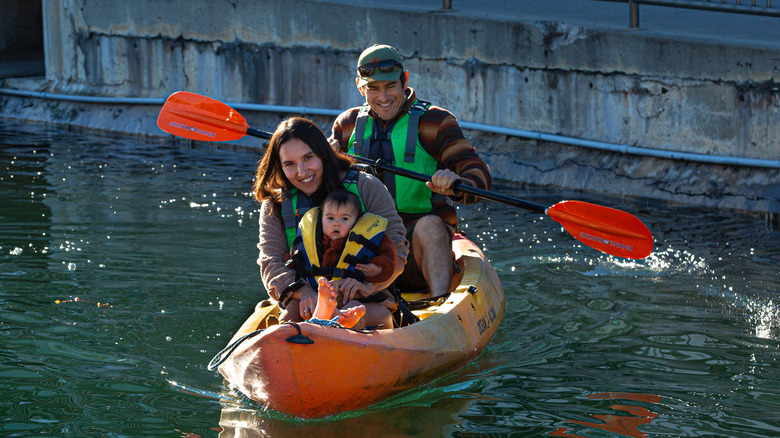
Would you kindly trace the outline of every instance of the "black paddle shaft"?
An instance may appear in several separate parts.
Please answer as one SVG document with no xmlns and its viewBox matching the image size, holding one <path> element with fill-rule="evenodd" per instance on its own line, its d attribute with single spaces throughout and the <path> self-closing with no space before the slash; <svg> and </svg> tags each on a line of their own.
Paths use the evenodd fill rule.
<svg viewBox="0 0 780 438">
<path fill-rule="evenodd" d="M 546 208 L 540 205 L 508 196 L 473 187 L 461 183 L 457 180 L 452 188 L 455 193 L 462 192 L 470 194 L 486 199 L 517 207 L 523 208 L 538 213 L 545 214 Z M 367 158 L 349 155 L 358 162 L 368 165 L 377 169 L 385 171 L 408 178 L 426 182 L 431 180 L 431 176 L 424 174 L 396 167 L 388 164 L 381 159 L 374 161 Z"/>
<path fill-rule="evenodd" d="M 252 136 L 261 138 L 265 139 L 269 139 L 271 138 L 273 134 L 269 132 L 255 129 L 250 127 L 249 126 L 246 130 L 247 134 Z"/>
<path fill-rule="evenodd" d="M 546 207 L 516 198 L 461 184 L 460 181 L 456 181 L 453 190 L 455 193 L 462 192 L 470 194 L 486 199 L 521 208 L 542 214 L 546 214 Z M 376 161 L 363 157 L 347 154 L 356 161 L 380 170 L 385 171 L 408 178 L 426 182 L 431 181 L 431 176 L 393 166 L 380 159 Z M 269 132 L 248 127 L 246 131 L 248 135 L 265 139 L 270 139 L 273 134 Z"/>
</svg>

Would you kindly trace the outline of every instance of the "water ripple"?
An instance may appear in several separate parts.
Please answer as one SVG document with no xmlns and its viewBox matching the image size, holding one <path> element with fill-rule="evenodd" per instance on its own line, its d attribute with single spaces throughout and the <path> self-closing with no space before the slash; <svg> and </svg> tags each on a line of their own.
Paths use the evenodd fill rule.
<svg viewBox="0 0 780 438">
<path fill-rule="evenodd" d="M 560 193 L 550 188 L 496 188 L 500 192 L 549 206 L 563 199 L 580 199 L 636 213 L 654 233 L 656 251 L 646 260 L 629 261 L 607 256 L 579 243 L 548 217 L 487 201 L 457 208 L 463 228 L 492 260 L 506 291 L 506 315 L 492 343 L 476 361 L 431 383 L 364 410 L 313 421 L 302 421 L 264 410 L 227 388 L 220 376 L 205 367 L 265 293 L 256 267 L 257 206 L 248 196 L 258 155 L 254 151 L 187 142 L 95 135 L 0 121 L 0 340 L 0 436 L 274 436 L 458 436 L 777 436 L 780 428 L 773 415 L 780 407 L 780 366 L 778 356 L 780 234 L 759 215 L 649 203 L 643 200 L 611 199 L 589 193 Z"/>
</svg>

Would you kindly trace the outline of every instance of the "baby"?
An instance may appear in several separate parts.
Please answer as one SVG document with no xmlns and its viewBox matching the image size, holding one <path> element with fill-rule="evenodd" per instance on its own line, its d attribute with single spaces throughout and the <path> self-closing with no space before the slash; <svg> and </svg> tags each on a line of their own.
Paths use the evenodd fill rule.
<svg viewBox="0 0 780 438">
<path fill-rule="evenodd" d="M 389 279 L 395 270 L 396 252 L 395 246 L 389 236 L 383 235 L 379 244 L 363 240 L 362 245 L 372 257 L 365 263 L 353 260 L 349 264 L 356 271 L 362 273 L 363 280 L 351 277 L 335 281 L 318 278 L 318 302 L 313 316 L 320 319 L 331 319 L 337 316 L 337 322 L 346 327 L 351 327 L 358 323 L 366 312 L 366 306 L 384 306 L 378 302 L 361 302 L 373 293 L 373 284 L 381 283 Z M 350 232 L 361 217 L 362 205 L 358 197 L 349 191 L 340 189 L 330 193 L 322 203 L 321 209 L 322 245 L 323 251 L 320 259 L 322 268 L 335 267 L 344 259 L 343 253 L 346 244 L 355 241 L 348 239 Z M 379 226 L 380 221 L 375 221 L 360 230 L 369 230 Z M 338 308 L 338 299 L 340 295 L 343 299 L 343 310 Z M 365 217 L 369 221 L 373 218 Z"/>
</svg>

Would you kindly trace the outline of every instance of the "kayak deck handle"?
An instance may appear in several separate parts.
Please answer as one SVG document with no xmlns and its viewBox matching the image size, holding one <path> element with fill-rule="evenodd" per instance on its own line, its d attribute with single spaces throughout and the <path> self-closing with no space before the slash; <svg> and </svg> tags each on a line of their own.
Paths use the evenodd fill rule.
<svg viewBox="0 0 780 438">
<path fill-rule="evenodd" d="M 313 344 L 314 342 L 313 340 L 302 334 L 301 329 L 299 325 L 293 322 L 287 322 L 298 330 L 298 334 L 288 337 L 285 341 L 298 344 Z"/>
</svg>

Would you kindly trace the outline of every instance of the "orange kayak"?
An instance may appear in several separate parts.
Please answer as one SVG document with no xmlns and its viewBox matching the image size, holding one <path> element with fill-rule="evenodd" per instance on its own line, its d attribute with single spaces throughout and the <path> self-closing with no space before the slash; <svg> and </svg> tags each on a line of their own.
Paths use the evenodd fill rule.
<svg viewBox="0 0 780 438">
<path fill-rule="evenodd" d="M 503 317 L 505 305 L 504 291 L 494 270 L 480 249 L 471 241 L 457 234 L 453 241 L 453 249 L 462 269 L 453 281 L 453 293 L 414 311 L 421 321 L 401 328 L 365 332 L 325 326 L 306 322 L 295 325 L 278 323 L 279 308 L 274 300 L 262 301 L 234 336 L 230 345 L 245 336 L 219 367 L 220 372 L 240 393 L 269 409 L 300 418 L 315 418 L 367 407 L 394 395 L 434 380 L 463 366 L 478 356 L 491 341 Z M 403 294 L 409 302 L 419 297 Z"/>
</svg>

